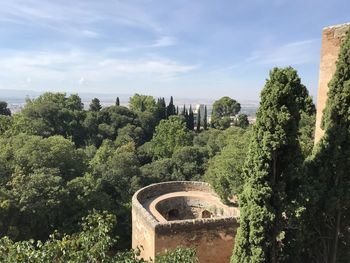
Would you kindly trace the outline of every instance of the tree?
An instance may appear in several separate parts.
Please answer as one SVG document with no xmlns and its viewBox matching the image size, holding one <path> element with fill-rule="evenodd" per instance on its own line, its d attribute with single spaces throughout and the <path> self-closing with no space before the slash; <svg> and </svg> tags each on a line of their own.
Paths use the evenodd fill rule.
<svg viewBox="0 0 350 263">
<path fill-rule="evenodd" d="M 177 180 L 177 178 L 173 178 L 174 161 L 170 158 L 162 158 L 164 159 L 156 160 L 154 161 L 141 167 L 142 179 L 142 184 L 144 185 L 148 185 L 153 183 L 157 183 L 169 181 Z"/>
<path fill-rule="evenodd" d="M 116 103 L 115 104 L 116 106 L 120 106 L 120 100 L 118 96 L 116 99 Z"/>
<path fill-rule="evenodd" d="M 136 94 L 130 98 L 129 103 L 129 109 L 135 112 L 142 112 L 147 111 L 152 113 L 156 113 L 157 107 L 155 99 L 151 96 Z"/>
<path fill-rule="evenodd" d="M 89 106 L 89 110 L 92 111 L 98 112 L 99 111 L 103 108 L 102 107 L 100 103 L 100 100 L 98 98 L 94 98 L 94 100 L 93 98 Z"/>
<path fill-rule="evenodd" d="M 13 176 L 11 181 L 8 185 L 12 192 L 14 200 L 18 209 L 18 215 L 16 227 L 19 234 L 16 238 L 21 239 L 28 239 L 32 238 L 38 240 L 46 240 L 54 230 L 62 226 L 66 215 L 64 212 L 68 206 L 68 192 L 64 186 L 64 181 L 60 175 L 58 169 L 46 168 L 33 170 L 34 172 L 26 176 L 20 174 Z M 10 226 L 7 230 L 8 234 L 13 233 Z M 15 217 L 10 217 L 12 222 L 15 220 Z"/>
<path fill-rule="evenodd" d="M 194 115 L 191 104 L 190 106 L 187 119 L 187 126 L 189 130 L 194 130 Z"/>
<path fill-rule="evenodd" d="M 7 102 L 4 101 L 0 101 L 0 115 L 11 116 L 11 112 L 9 108 L 6 107 L 8 106 Z"/>
<path fill-rule="evenodd" d="M 171 116 L 176 114 L 176 109 L 174 105 L 173 98 L 171 95 L 170 101 L 167 107 L 167 118 L 169 118 Z"/>
<path fill-rule="evenodd" d="M 4 115 L 0 115 L 0 136 L 4 134 L 9 131 L 12 127 L 13 123 L 13 121 L 12 117 Z"/>
<path fill-rule="evenodd" d="M 311 200 L 307 206 L 305 218 L 305 233 L 306 241 L 304 245 L 306 248 L 303 255 L 305 259 L 320 262 L 350 262 L 350 231 L 350 194 L 349 190 L 350 184 L 350 177 L 349 173 L 350 167 L 350 114 L 349 110 L 350 106 L 350 33 L 348 32 L 344 40 L 341 48 L 336 66 L 336 70 L 329 84 L 328 97 L 322 120 L 322 127 L 326 133 L 316 146 L 308 166 Z"/>
<path fill-rule="evenodd" d="M 190 146 L 192 143 L 192 135 L 186 127 L 184 120 L 181 116 L 170 116 L 168 120 L 162 120 L 156 128 L 155 133 L 151 141 L 152 148 L 152 152 L 155 159 L 167 158 L 171 157 L 174 152 L 178 149 L 184 146 Z"/>
<path fill-rule="evenodd" d="M 207 150 L 203 147 L 183 146 L 185 147 L 180 148 L 176 151 L 174 153 L 172 157 L 173 165 L 174 163 L 172 178 L 183 181 L 186 180 L 197 180 L 201 181 L 207 166 L 208 158 L 208 154 Z"/>
<path fill-rule="evenodd" d="M 166 102 L 165 104 L 165 99 L 163 98 L 159 98 L 157 102 L 157 113 L 158 121 L 165 119 L 166 119 L 167 111 Z"/>
<path fill-rule="evenodd" d="M 78 176 L 82 176 L 87 168 L 86 160 L 82 149 L 76 149 L 74 143 L 60 136 L 52 136 L 48 138 L 43 138 L 39 136 L 34 136 L 22 134 L 6 139 L 7 138 L 0 139 L 0 147 L 2 150 L 0 153 L 0 159 L 7 160 L 7 166 L 9 169 L 10 173 L 20 172 L 22 174 L 27 175 L 33 173 L 35 170 L 44 168 L 55 169 L 59 170 L 59 175 L 66 181 Z"/>
<path fill-rule="evenodd" d="M 238 114 L 237 118 L 235 122 L 235 125 L 242 128 L 247 128 L 249 126 L 249 122 L 248 117 L 246 114 Z"/>
<path fill-rule="evenodd" d="M 208 129 L 208 122 L 207 124 L 208 120 L 207 111 L 207 106 L 205 106 L 203 122 L 203 129 L 206 130 Z"/>
<path fill-rule="evenodd" d="M 214 102 L 212 112 L 211 119 L 211 123 L 213 127 L 218 128 L 228 128 L 226 123 L 229 123 L 230 118 L 233 117 L 240 111 L 241 107 L 240 103 L 239 103 L 235 100 L 229 97 L 226 96 Z"/>
<path fill-rule="evenodd" d="M 199 107 L 197 114 L 197 127 L 196 128 L 197 132 L 200 132 L 201 126 L 201 114 L 200 109 Z"/>
<path fill-rule="evenodd" d="M 234 195 L 238 196 L 242 191 L 244 183 L 243 172 L 243 165 L 245 161 L 251 136 L 251 132 L 237 127 L 231 127 L 234 129 L 234 133 L 230 135 L 230 142 L 223 148 L 221 152 L 216 155 L 210 160 L 208 168 L 205 173 L 205 179 L 215 190 L 221 198 L 223 202 L 228 202 Z"/>
<path fill-rule="evenodd" d="M 61 135 L 66 138 L 70 138 L 79 146 L 83 144 L 85 139 L 85 133 L 83 128 L 83 124 L 85 116 L 83 109 L 83 105 L 80 98 L 76 95 L 72 94 L 68 98 L 65 93 L 48 93 L 43 94 L 37 98 L 32 100 L 28 99 L 26 105 L 20 113 L 14 115 L 12 130 L 12 133 L 16 134 L 21 133 L 26 133 L 48 137 L 54 135 Z"/>
<path fill-rule="evenodd" d="M 298 188 L 299 190 L 302 158 L 300 147 L 298 141 L 298 131 L 301 111 L 306 109 L 310 100 L 305 87 L 301 83 L 296 71 L 290 67 L 281 69 L 275 67 L 270 73 L 270 77 L 267 81 L 261 95 L 261 102 L 257 114 L 257 121 L 253 129 L 252 140 L 244 170 L 245 185 L 242 194 L 238 197 L 241 211 L 240 226 L 237 234 L 232 262 L 279 262 L 290 259 L 291 253 L 290 249 L 294 246 L 295 230 L 290 228 L 290 223 L 295 217 Z"/>
</svg>

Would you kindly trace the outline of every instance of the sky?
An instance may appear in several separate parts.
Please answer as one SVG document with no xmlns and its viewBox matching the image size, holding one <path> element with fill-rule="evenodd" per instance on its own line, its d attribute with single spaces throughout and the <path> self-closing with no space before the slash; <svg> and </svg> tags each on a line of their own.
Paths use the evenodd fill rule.
<svg viewBox="0 0 350 263">
<path fill-rule="evenodd" d="M 316 99 L 318 78 L 322 28 L 331 25 L 350 22 L 350 2 L 346 0 L 321 1 L 317 0 L 185 0 L 65 0 L 46 1 L 39 0 L 0 0 L 0 89 L 45 91 L 111 93 L 128 94 L 139 93 L 157 96 L 174 96 L 182 98 L 204 98 L 215 99 L 225 95 L 241 100 L 259 100 L 259 94 L 270 71 L 274 67 L 292 66 L 297 69 L 302 81 L 308 88 L 312 96 Z"/>
</svg>

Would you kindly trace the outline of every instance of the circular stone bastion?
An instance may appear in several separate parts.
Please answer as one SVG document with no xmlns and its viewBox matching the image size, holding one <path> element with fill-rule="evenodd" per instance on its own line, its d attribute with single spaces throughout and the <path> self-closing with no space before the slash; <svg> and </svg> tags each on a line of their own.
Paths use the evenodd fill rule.
<svg viewBox="0 0 350 263">
<path fill-rule="evenodd" d="M 235 204 L 227 205 L 223 203 L 213 190 L 209 184 L 201 182 L 187 181 L 176 181 L 153 184 L 136 191 L 132 199 L 132 245 L 134 249 L 138 248 L 141 249 L 141 257 L 145 259 L 154 259 L 157 254 L 176 249 L 178 247 L 184 247 L 195 248 L 200 263 L 229 263 L 234 243 L 234 238 L 238 227 L 239 209 Z"/>
</svg>

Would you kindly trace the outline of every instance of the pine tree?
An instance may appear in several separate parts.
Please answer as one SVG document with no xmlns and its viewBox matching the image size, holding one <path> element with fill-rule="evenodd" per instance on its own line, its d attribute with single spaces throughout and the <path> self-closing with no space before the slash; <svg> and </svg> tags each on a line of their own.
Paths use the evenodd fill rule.
<svg viewBox="0 0 350 263">
<path fill-rule="evenodd" d="M 116 103 L 115 104 L 116 106 L 120 106 L 120 101 L 118 96 L 116 99 Z"/>
<path fill-rule="evenodd" d="M 308 166 L 310 185 L 313 186 L 310 192 L 314 194 L 314 196 L 307 208 L 305 234 L 307 232 L 304 255 L 307 260 L 313 260 L 319 262 L 350 262 L 350 172 L 350 100 L 350 31 L 349 31 L 342 45 L 337 62 L 335 74 L 329 84 L 328 97 L 322 120 L 322 128 L 326 131 L 323 137 L 316 146 L 313 153 L 313 157 Z"/>
<path fill-rule="evenodd" d="M 204 114 L 203 129 L 206 130 L 208 129 L 207 118 L 208 118 L 207 115 L 207 107 L 205 104 Z"/>
<path fill-rule="evenodd" d="M 231 262 L 261 263 L 266 262 L 276 263 L 285 261 L 288 256 L 288 250 L 292 245 L 293 232 L 289 228 L 289 221 L 295 217 L 294 213 L 296 208 L 292 205 L 295 201 L 300 178 L 300 168 L 302 161 L 300 147 L 298 141 L 298 129 L 301 110 L 305 110 L 310 102 L 310 98 L 304 85 L 302 85 L 296 71 L 290 67 L 282 69 L 276 68 L 272 70 L 261 94 L 261 102 L 257 114 L 257 121 L 254 127 L 252 139 L 244 171 L 245 183 L 243 191 L 239 198 L 240 209 L 241 213 L 240 224 L 236 238 L 233 256 Z"/>
<path fill-rule="evenodd" d="M 200 132 L 201 124 L 201 114 L 200 109 L 199 107 L 197 114 L 197 127 L 196 128 L 197 132 Z"/>
<path fill-rule="evenodd" d="M 171 96 L 169 104 L 167 108 L 167 118 L 169 118 L 171 116 L 176 114 L 176 109 L 173 102 L 173 97 Z"/>
</svg>

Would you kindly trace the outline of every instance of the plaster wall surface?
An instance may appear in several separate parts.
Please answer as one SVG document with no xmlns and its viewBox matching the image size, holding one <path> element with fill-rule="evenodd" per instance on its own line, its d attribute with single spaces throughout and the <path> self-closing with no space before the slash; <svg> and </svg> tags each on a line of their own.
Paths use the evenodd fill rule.
<svg viewBox="0 0 350 263">
<path fill-rule="evenodd" d="M 322 38 L 322 43 L 320 63 L 319 82 L 317 100 L 316 128 L 315 131 L 315 144 L 323 137 L 324 132 L 321 128 L 321 123 L 322 119 L 323 111 L 325 107 L 327 99 L 328 85 L 334 74 L 336 69 L 336 62 L 338 58 L 340 48 L 342 40 L 347 32 L 350 28 L 350 23 L 338 25 L 327 27 L 323 29 Z"/>
</svg>

